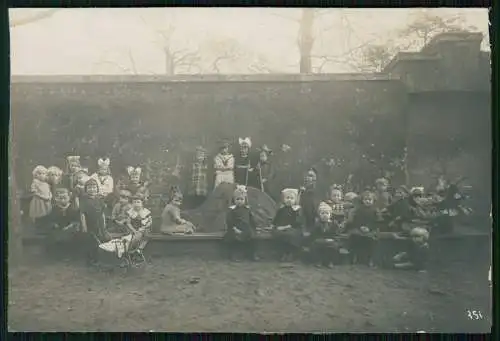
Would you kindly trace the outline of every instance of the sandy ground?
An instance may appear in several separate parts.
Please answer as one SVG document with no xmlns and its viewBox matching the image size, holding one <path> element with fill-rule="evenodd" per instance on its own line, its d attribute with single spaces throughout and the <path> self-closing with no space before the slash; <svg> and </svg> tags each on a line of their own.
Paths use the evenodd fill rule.
<svg viewBox="0 0 500 341">
<path fill-rule="evenodd" d="M 253 262 L 232 263 L 222 260 L 203 260 L 184 258 L 156 258 L 143 269 L 128 274 L 100 271 L 86 267 L 73 261 L 48 261 L 41 256 L 9 272 L 9 299 L 8 322 L 11 329 L 19 331 L 135 331 L 280 332 L 413 332 L 421 330 L 429 332 L 490 332 L 488 307 L 489 291 L 486 279 L 478 280 L 477 274 L 463 270 L 463 265 L 452 263 L 446 271 L 421 273 L 369 269 L 363 267 L 339 266 L 334 269 L 320 269 L 302 264 L 295 264 L 291 267 L 275 262 Z M 467 309 L 481 311 L 483 320 L 471 321 L 467 315 Z"/>
</svg>

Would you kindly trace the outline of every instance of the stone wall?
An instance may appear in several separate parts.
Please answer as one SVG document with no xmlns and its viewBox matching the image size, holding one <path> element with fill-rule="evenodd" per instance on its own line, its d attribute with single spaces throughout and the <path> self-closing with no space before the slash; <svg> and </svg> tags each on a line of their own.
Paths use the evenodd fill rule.
<svg viewBox="0 0 500 341">
<path fill-rule="evenodd" d="M 491 198 L 490 70 L 488 53 L 479 51 L 481 34 L 464 32 L 444 34 L 436 37 L 420 52 L 398 54 L 382 74 L 328 75 L 185 76 L 181 77 L 101 76 L 33 77 L 14 77 L 12 87 L 12 106 L 17 174 L 21 188 L 29 183 L 31 169 L 37 164 L 63 164 L 63 155 L 76 152 L 91 160 L 104 152 L 112 157 L 115 173 L 129 164 L 144 164 L 150 158 L 151 173 L 157 178 L 168 178 L 177 161 L 188 170 L 191 154 L 195 145 L 202 143 L 214 154 L 220 137 L 251 136 L 256 144 L 266 143 L 276 151 L 275 159 L 281 166 L 281 176 L 276 187 L 296 185 L 301 181 L 300 173 L 312 163 L 321 168 L 323 183 L 343 181 L 348 173 L 354 173 L 358 180 L 371 181 L 389 166 L 391 159 L 400 156 L 405 144 L 409 150 L 410 181 L 414 184 L 430 185 L 435 175 L 444 172 L 451 176 L 466 175 L 476 198 L 481 198 L 481 210 L 489 209 Z M 323 161 L 326 157 L 338 159 L 337 166 L 329 168 Z M 286 154 L 279 151 L 281 144 L 288 144 L 293 148 Z"/>
<path fill-rule="evenodd" d="M 251 136 L 256 144 L 265 143 L 275 150 L 277 158 L 287 176 L 280 179 L 280 186 L 297 184 L 306 167 L 317 163 L 323 174 L 330 171 L 321 165 L 321 159 L 332 157 L 345 160 L 332 173 L 335 181 L 343 181 L 349 172 L 363 170 L 369 181 L 380 174 L 369 160 L 380 154 L 399 155 L 403 147 L 401 115 L 406 105 L 406 91 L 401 83 L 386 76 L 342 75 L 326 75 L 303 77 L 275 76 L 270 79 L 266 76 L 231 78 L 223 80 L 206 77 L 191 77 L 188 81 L 172 78 L 153 79 L 149 78 L 116 79 L 112 77 L 87 79 L 75 77 L 63 78 L 15 79 L 12 88 L 12 107 L 17 155 L 17 171 L 24 184 L 28 183 L 32 167 L 37 164 L 62 164 L 62 157 L 70 153 L 78 153 L 93 160 L 102 153 L 109 154 L 114 161 L 114 171 L 121 170 L 128 164 L 144 164 L 148 158 L 156 162 L 157 171 L 168 177 L 167 167 L 172 169 L 178 157 L 187 171 L 192 151 L 197 144 L 202 143 L 208 147 L 212 156 L 216 153 L 218 140 L 223 137 Z M 281 144 L 291 145 L 292 150 L 286 154 L 279 151 Z"/>
</svg>

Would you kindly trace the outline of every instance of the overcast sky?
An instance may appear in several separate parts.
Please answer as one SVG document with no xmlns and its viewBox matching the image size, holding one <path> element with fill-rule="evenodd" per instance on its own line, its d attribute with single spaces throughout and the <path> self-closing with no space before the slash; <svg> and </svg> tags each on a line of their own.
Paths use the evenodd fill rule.
<svg viewBox="0 0 500 341">
<path fill-rule="evenodd" d="M 157 32 L 175 28 L 170 35 L 172 51 L 201 51 L 202 59 L 207 61 L 219 54 L 238 51 L 239 56 L 236 61 L 221 64 L 222 73 L 248 73 L 248 65 L 252 63 L 265 64 L 273 70 L 283 72 L 297 72 L 299 55 L 296 44 L 298 25 L 293 19 L 300 17 L 300 9 L 250 8 L 158 8 L 154 9 L 63 9 L 42 20 L 11 28 L 11 52 L 12 74 L 130 74 L 134 63 L 137 74 L 162 74 L 165 69 L 165 57 L 161 37 Z M 373 40 L 381 43 L 406 24 L 417 9 L 332 9 L 321 12 L 321 16 L 316 20 L 314 28 L 317 38 L 314 49 L 314 54 L 325 54 L 340 55 L 345 51 L 364 42 Z M 468 25 L 473 25 L 486 35 L 488 30 L 488 18 L 487 9 L 465 9 L 454 8 L 432 10 L 444 17 L 462 13 Z M 12 9 L 10 13 L 11 21 L 30 16 L 44 10 Z M 339 63 L 328 65 L 324 70 L 328 72 L 352 72 L 349 67 Z"/>
</svg>

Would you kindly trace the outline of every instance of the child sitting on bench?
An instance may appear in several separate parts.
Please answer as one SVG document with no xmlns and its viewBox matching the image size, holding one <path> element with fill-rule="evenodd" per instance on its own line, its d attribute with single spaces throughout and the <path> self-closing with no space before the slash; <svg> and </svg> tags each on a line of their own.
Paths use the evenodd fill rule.
<svg viewBox="0 0 500 341">
<path fill-rule="evenodd" d="M 238 260 L 237 255 L 238 251 L 242 250 L 250 260 L 258 260 L 256 253 L 255 237 L 256 231 L 256 224 L 251 210 L 247 203 L 247 191 L 245 186 L 238 185 L 234 192 L 233 199 L 234 205 L 229 208 L 226 217 L 226 223 L 227 231 L 224 237 L 229 254 L 229 258 L 236 261 Z"/>
</svg>

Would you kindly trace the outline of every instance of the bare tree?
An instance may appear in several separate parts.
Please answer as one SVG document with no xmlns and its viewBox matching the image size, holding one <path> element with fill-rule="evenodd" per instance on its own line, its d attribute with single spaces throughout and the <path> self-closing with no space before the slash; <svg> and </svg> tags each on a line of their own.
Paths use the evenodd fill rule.
<svg viewBox="0 0 500 341">
<path fill-rule="evenodd" d="M 411 21 L 403 28 L 394 32 L 395 38 L 379 44 L 368 44 L 362 49 L 350 55 L 350 59 L 354 68 L 358 71 L 364 72 L 375 71 L 382 71 L 383 69 L 399 51 L 418 50 L 430 42 L 431 39 L 438 34 L 446 32 L 466 31 L 477 31 L 477 27 L 467 25 L 465 18 L 460 14 L 449 16 L 440 16 L 432 10 L 424 9 L 415 13 Z"/>
<path fill-rule="evenodd" d="M 9 22 L 9 27 L 11 28 L 20 26 L 28 24 L 39 21 L 43 19 L 48 18 L 54 15 L 60 9 L 53 9 L 45 11 L 32 15 L 16 19 L 10 19 Z"/>
</svg>

